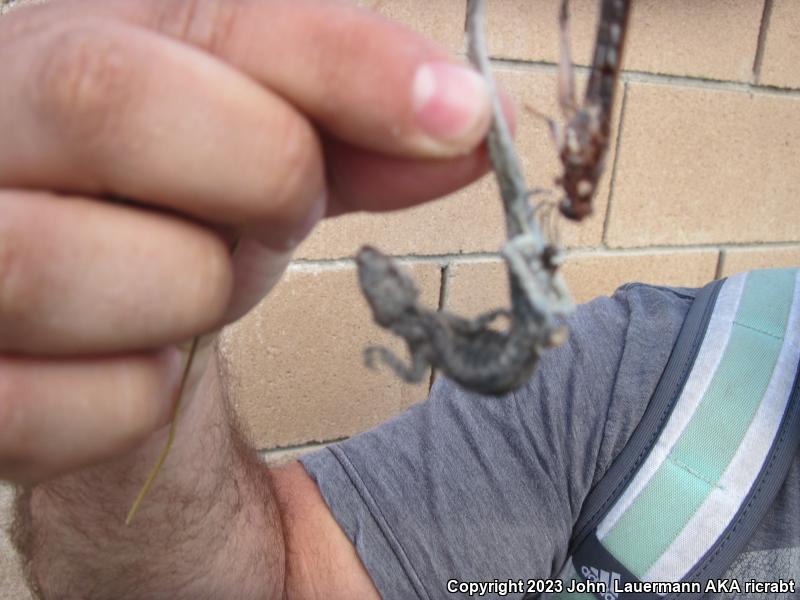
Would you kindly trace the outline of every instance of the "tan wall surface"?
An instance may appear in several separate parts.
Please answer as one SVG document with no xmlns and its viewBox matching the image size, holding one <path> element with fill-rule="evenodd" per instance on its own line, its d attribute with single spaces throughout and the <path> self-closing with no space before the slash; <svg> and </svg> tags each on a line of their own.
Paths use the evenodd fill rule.
<svg viewBox="0 0 800 600">
<path fill-rule="evenodd" d="M 563 223 L 560 236 L 572 253 L 564 269 L 575 298 L 583 302 L 629 281 L 694 286 L 747 268 L 800 265 L 800 3 L 790 0 L 717 0 L 713 2 L 636 0 L 614 126 L 614 141 L 592 219 L 579 227 Z M 374 325 L 357 289 L 352 255 L 363 242 L 402 257 L 419 281 L 425 302 L 474 313 L 506 302 L 505 274 L 496 252 L 502 240 L 502 215 L 494 182 L 487 178 L 434 204 L 404 212 L 379 216 L 355 215 L 325 222 L 298 251 L 297 259 L 276 291 L 245 319 L 225 331 L 220 346 L 233 363 L 233 398 L 267 457 L 275 459 L 365 430 L 424 398 L 428 385 L 406 386 L 383 370 L 374 373 L 362 367 L 362 350 L 367 343 L 382 343 L 399 350 L 402 345 Z M 557 0 L 489 0 L 489 42 L 499 77 L 515 100 L 556 117 Z M 454 53 L 463 53 L 464 0 L 364 0 L 360 2 L 439 41 Z M 544 122 L 520 110 L 517 142 L 532 186 L 550 186 L 559 169 L 556 154 Z M 590 57 L 598 1 L 572 0 L 575 61 L 585 65 Z M 0 537 L 0 598 L 24 598 L 14 564 Z M 8 503 L 9 494 L 0 487 L 0 505 Z M 585 81 L 586 69 L 579 69 L 579 85 Z"/>
</svg>

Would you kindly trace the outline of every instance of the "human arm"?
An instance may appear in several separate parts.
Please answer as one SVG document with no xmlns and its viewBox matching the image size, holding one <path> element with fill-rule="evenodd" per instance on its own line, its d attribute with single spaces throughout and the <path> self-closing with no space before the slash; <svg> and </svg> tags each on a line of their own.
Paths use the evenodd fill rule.
<svg viewBox="0 0 800 600">
<path fill-rule="evenodd" d="M 165 431 L 156 432 L 140 449 L 111 462 L 78 471 L 28 489 L 18 496 L 15 541 L 27 561 L 27 575 L 43 598 L 279 598 L 312 600 L 316 598 L 380 598 L 354 549 L 333 518 L 315 484 L 297 463 L 270 471 L 241 436 L 224 395 L 224 367 L 212 363 L 197 386 L 201 391 L 181 418 L 182 435 L 133 527 L 123 526 L 124 512 L 164 442 Z"/>
<path fill-rule="evenodd" d="M 123 514 L 163 441 L 165 422 L 182 360 L 174 345 L 240 316 L 275 283 L 293 247 L 310 226 L 323 197 L 330 215 L 354 209 L 387 209 L 413 204 L 462 186 L 487 168 L 482 152 L 468 152 L 481 140 L 489 114 L 479 105 L 475 115 L 465 114 L 464 90 L 430 96 L 430 76 L 448 70 L 442 51 L 401 29 L 337 2 L 207 2 L 64 2 L 11 14 L 0 25 L 3 75 L 0 178 L 5 239 L 14 250 L 4 285 L 4 334 L 5 401 L 20 418 L 3 422 L 1 476 L 29 483 L 98 461 L 117 460 L 58 478 L 33 489 L 28 525 L 20 535 L 47 597 L 101 595 L 138 597 L 140 586 L 154 586 L 146 597 L 196 597 L 190 583 L 236 582 L 254 597 L 268 596 L 283 584 L 280 535 L 261 467 L 251 471 L 251 452 L 235 444 L 213 363 L 188 395 L 179 442 L 153 493 L 130 531 L 121 527 Z M 275 572 L 259 572 L 252 561 L 225 561 L 228 542 L 245 556 L 252 552 Z M 244 537 L 227 542 L 220 534 L 221 524 Z M 136 201 L 110 204 L 94 200 L 110 196 Z M 227 247 L 234 237 L 240 241 L 232 258 Z M 431 102 L 414 102 L 419 89 Z M 192 559 L 199 548 L 206 562 Z M 282 50 L 284 61 L 268 60 Z"/>
<path fill-rule="evenodd" d="M 692 298 L 670 291 L 638 285 L 621 288 L 612 298 L 601 298 L 579 307 L 569 320 L 570 336 L 563 345 L 544 354 L 535 375 L 516 392 L 492 399 L 469 393 L 440 376 L 434 384 L 429 398 L 375 429 L 301 458 L 341 527 L 356 546 L 368 572 L 385 600 L 450 598 L 455 590 L 447 582 L 476 582 L 545 580 L 558 574 L 567 554 L 572 530 L 589 489 L 599 481 L 635 429 L 668 358 Z M 487 598 L 503 597 L 503 590 L 485 591 Z"/>
</svg>

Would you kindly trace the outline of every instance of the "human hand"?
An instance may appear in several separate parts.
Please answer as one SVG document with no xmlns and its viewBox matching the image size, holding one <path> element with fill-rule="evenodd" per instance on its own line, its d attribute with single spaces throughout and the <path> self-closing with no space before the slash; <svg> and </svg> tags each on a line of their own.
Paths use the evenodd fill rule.
<svg viewBox="0 0 800 600">
<path fill-rule="evenodd" d="M 352 210 L 394 210 L 443 195 L 477 178 L 488 168 L 484 151 L 475 149 L 485 134 L 490 116 L 485 90 L 476 74 L 458 66 L 438 47 L 394 23 L 334 0 L 264 0 L 61 0 L 53 4 L 18 10 L 0 20 L 0 275 L 0 478 L 29 483 L 124 453 L 167 422 L 183 358 L 175 345 L 240 317 L 277 283 L 293 249 L 321 217 Z"/>
</svg>

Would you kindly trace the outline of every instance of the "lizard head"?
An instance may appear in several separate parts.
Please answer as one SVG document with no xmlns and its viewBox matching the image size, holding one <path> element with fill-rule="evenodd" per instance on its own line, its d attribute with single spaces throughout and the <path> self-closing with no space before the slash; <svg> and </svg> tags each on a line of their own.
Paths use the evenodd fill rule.
<svg viewBox="0 0 800 600">
<path fill-rule="evenodd" d="M 392 259 L 370 246 L 363 246 L 356 256 L 359 284 L 373 312 L 375 320 L 382 326 L 389 326 L 405 315 L 410 314 L 415 308 L 419 293 L 410 276 L 399 268 Z"/>
</svg>

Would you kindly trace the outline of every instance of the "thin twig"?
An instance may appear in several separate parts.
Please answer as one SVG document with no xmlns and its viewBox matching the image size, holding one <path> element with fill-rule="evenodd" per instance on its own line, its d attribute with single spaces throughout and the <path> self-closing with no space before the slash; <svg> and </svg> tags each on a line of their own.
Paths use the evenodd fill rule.
<svg viewBox="0 0 800 600">
<path fill-rule="evenodd" d="M 175 438 L 180 410 L 197 353 L 199 349 L 212 342 L 221 330 L 217 329 L 210 332 L 198 335 L 192 339 L 179 385 L 174 399 L 170 422 L 170 426 L 165 446 L 151 470 L 128 513 L 125 523 L 129 526 L 153 484 L 172 448 Z M 230 244 L 230 255 L 234 256 L 239 243 L 239 238 L 235 238 Z"/>
<path fill-rule="evenodd" d="M 156 462 L 153 466 L 129 511 L 124 524 L 129 526 L 139 509 L 143 501 L 149 492 L 153 484 L 172 448 L 177 427 L 179 410 L 181 406 L 185 388 L 198 348 L 201 336 L 196 336 L 192 341 L 178 388 L 176 392 L 170 419 L 170 426 L 166 443 Z"/>
<path fill-rule="evenodd" d="M 506 210 L 508 238 L 529 232 L 531 225 L 529 218 L 529 209 L 527 201 L 529 194 L 520 163 L 503 111 L 492 72 L 485 37 L 485 15 L 484 2 L 480 0 L 469 0 L 467 8 L 467 28 L 468 56 L 473 64 L 483 76 L 489 91 L 492 106 L 493 120 L 487 139 L 490 156 Z"/>
</svg>

